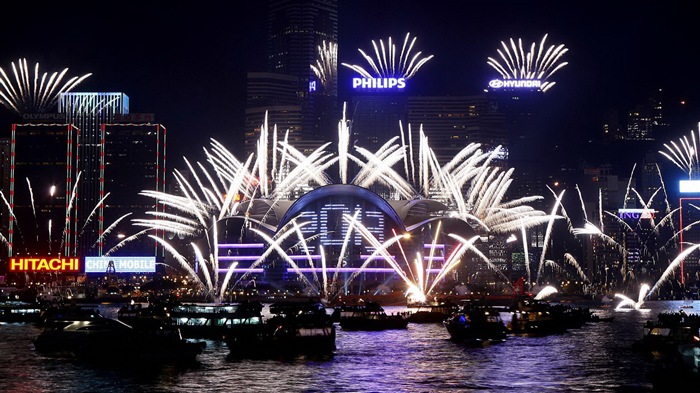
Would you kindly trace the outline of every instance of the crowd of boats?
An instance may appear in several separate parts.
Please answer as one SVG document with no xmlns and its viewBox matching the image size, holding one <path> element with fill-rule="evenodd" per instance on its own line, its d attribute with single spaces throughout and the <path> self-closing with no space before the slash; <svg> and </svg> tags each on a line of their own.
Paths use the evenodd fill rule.
<svg viewBox="0 0 700 393">
<path fill-rule="evenodd" d="M 408 305 L 404 312 L 388 314 L 378 302 L 368 301 L 329 307 L 317 299 L 280 301 L 268 304 L 255 301 L 228 303 L 181 302 L 171 298 L 157 299 L 147 303 L 132 302 L 121 307 L 115 317 L 103 316 L 96 304 L 50 303 L 3 294 L 0 298 L 0 322 L 37 324 L 43 329 L 34 342 L 36 351 L 49 355 L 67 356 L 94 361 L 135 363 L 188 362 L 196 359 L 206 347 L 206 340 L 217 340 L 226 343 L 231 357 L 250 358 L 283 358 L 303 356 L 332 356 L 336 350 L 336 328 L 346 331 L 378 331 L 392 329 L 407 329 L 410 323 L 442 323 L 452 341 L 472 345 L 480 345 L 505 341 L 511 335 L 542 335 L 559 334 L 582 327 L 587 323 L 610 321 L 612 317 L 602 318 L 587 308 L 522 296 L 509 305 L 495 304 L 479 299 L 464 300 L 457 302 L 447 300 Z M 688 314 L 682 308 L 679 312 L 659 314 L 657 319 L 648 321 L 643 329 L 643 335 L 634 347 L 653 357 L 659 376 L 676 375 L 698 378 L 700 366 L 700 315 Z M 510 315 L 505 322 L 502 315 Z"/>
<path fill-rule="evenodd" d="M 336 350 L 336 328 L 348 331 L 378 331 L 392 329 L 407 329 L 410 323 L 439 323 L 444 325 L 452 340 L 472 344 L 504 341 L 510 334 L 527 335 L 557 334 L 599 320 L 590 310 L 523 297 L 509 307 L 498 306 L 477 300 L 456 302 L 446 301 L 408 305 L 406 311 L 390 314 L 377 302 L 369 301 L 328 307 L 318 299 L 280 301 L 264 305 L 256 300 L 233 303 L 213 303 L 181 302 L 171 298 L 157 299 L 147 303 L 130 303 L 122 306 L 115 317 L 103 316 L 96 304 L 50 303 L 9 298 L 0 299 L 0 322 L 36 323 L 43 329 L 34 342 L 35 349 L 41 353 L 85 359 L 117 362 L 192 361 L 206 348 L 206 340 L 217 340 L 226 343 L 231 357 L 258 358 L 310 356 L 332 356 Z M 509 312 L 512 317 L 507 324 L 500 316 Z"/>
</svg>

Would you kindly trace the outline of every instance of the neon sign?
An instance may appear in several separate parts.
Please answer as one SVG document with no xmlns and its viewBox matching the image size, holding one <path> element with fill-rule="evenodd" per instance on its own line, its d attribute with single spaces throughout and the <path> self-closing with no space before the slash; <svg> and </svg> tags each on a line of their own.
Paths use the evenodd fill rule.
<svg viewBox="0 0 700 393">
<path fill-rule="evenodd" d="M 522 80 L 514 79 L 506 79 L 504 80 L 496 79 L 490 81 L 488 85 L 492 88 L 497 89 L 512 89 L 516 88 L 531 89 L 541 89 L 541 80 L 531 79 Z"/>
<path fill-rule="evenodd" d="M 679 192 L 682 193 L 693 193 L 695 194 L 700 193 L 700 181 L 696 180 L 682 180 L 680 181 L 679 182 Z"/>
<path fill-rule="evenodd" d="M 654 219 L 654 214 L 655 216 L 656 211 L 651 209 L 618 209 L 618 217 L 621 219 Z"/>
<path fill-rule="evenodd" d="M 406 86 L 406 78 L 353 78 L 352 83 L 353 89 L 404 89 Z"/>
<path fill-rule="evenodd" d="M 110 262 L 113 262 L 115 273 L 152 273 L 156 271 L 155 268 L 156 262 L 155 257 L 85 257 L 85 273 L 105 273 L 107 270 Z"/>
<path fill-rule="evenodd" d="M 75 257 L 64 258 L 50 257 L 37 257 L 35 258 L 10 258 L 9 265 L 9 271 L 16 271 L 47 272 L 55 272 L 59 271 L 70 272 L 79 272 L 79 258 Z"/>
</svg>

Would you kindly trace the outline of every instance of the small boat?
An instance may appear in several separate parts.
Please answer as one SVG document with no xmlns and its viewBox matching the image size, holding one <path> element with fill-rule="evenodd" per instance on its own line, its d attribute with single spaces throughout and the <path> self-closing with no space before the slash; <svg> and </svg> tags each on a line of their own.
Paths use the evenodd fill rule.
<svg viewBox="0 0 700 393">
<path fill-rule="evenodd" d="M 252 317 L 257 317 L 264 306 L 259 302 L 244 302 L 240 303 L 186 303 L 173 305 L 169 310 L 170 317 L 174 325 L 178 326 L 185 338 L 205 338 L 209 339 L 222 340 L 227 333 L 230 326 L 249 323 L 250 322 L 246 320 Z"/>
<path fill-rule="evenodd" d="M 55 323 L 60 322 L 78 320 L 88 320 L 100 317 L 102 317 L 99 307 L 97 305 L 87 304 L 65 304 L 55 303 L 43 309 L 37 322 L 38 325 L 43 326 L 48 326 Z"/>
<path fill-rule="evenodd" d="M 441 323 L 453 314 L 459 308 L 458 305 L 450 301 L 439 301 L 432 303 L 421 303 L 409 304 L 407 307 L 410 313 L 407 318 L 409 323 Z"/>
<path fill-rule="evenodd" d="M 491 306 L 480 304 L 464 304 L 448 318 L 443 323 L 450 335 L 451 340 L 461 342 L 477 344 L 479 343 L 500 342 L 505 341 L 507 334 L 507 328 L 497 309 Z"/>
<path fill-rule="evenodd" d="M 336 307 L 334 311 L 334 319 L 338 319 L 340 327 L 344 330 L 353 331 L 377 331 L 393 329 L 406 329 L 408 325 L 407 314 L 401 314 L 387 315 L 382 306 L 375 302 L 365 302 L 357 305 L 348 305 Z"/>
<path fill-rule="evenodd" d="M 93 362 L 128 365 L 137 364 L 184 363 L 194 361 L 198 355 L 202 353 L 206 345 L 202 342 L 191 342 L 183 339 L 178 330 L 164 327 L 147 331 L 136 329 L 116 319 L 100 316 L 84 319 L 70 319 L 54 320 L 49 323 L 34 341 L 35 348 L 38 352 L 48 356 L 68 357 Z"/>
<path fill-rule="evenodd" d="M 669 391 L 681 380 L 693 384 L 700 382 L 700 315 L 694 314 L 686 314 L 682 309 L 678 312 L 659 313 L 656 321 L 649 321 L 644 325 L 642 338 L 633 344 L 633 348 L 637 349 L 650 356 L 655 366 L 650 376 L 656 387 L 667 385 Z"/>
<path fill-rule="evenodd" d="M 0 301 L 0 322 L 18 323 L 31 322 L 35 322 L 39 321 L 43 306 L 38 302 L 28 302 L 16 300 L 7 300 L 5 301 Z"/>
<path fill-rule="evenodd" d="M 261 322 L 257 318 L 228 326 L 224 340 L 228 346 L 231 358 L 287 358 L 301 356 L 331 356 L 336 348 L 336 333 L 335 326 L 322 303 L 313 301 L 307 302 L 287 301 L 273 303 L 269 307 L 271 317 Z"/>
<path fill-rule="evenodd" d="M 563 313 L 561 308 L 546 301 L 529 298 L 522 298 L 510 309 L 512 313 L 511 320 L 507 325 L 509 332 L 514 334 L 529 335 L 545 335 L 562 333 L 566 332 L 568 327 L 573 323 L 570 317 Z"/>
<path fill-rule="evenodd" d="M 40 314 L 45 305 L 33 297 L 24 293 L 28 291 L 15 290 L 7 291 L 0 289 L 0 322 L 16 323 L 25 322 L 35 322 L 39 320 Z"/>
<path fill-rule="evenodd" d="M 696 345 L 700 340 L 700 315 L 694 314 L 686 314 L 683 310 L 672 313 L 668 312 L 659 314 L 656 321 L 648 321 L 643 327 L 643 333 L 641 339 L 633 344 L 636 348 L 645 351 L 676 355 L 677 350 L 680 345 Z"/>
</svg>

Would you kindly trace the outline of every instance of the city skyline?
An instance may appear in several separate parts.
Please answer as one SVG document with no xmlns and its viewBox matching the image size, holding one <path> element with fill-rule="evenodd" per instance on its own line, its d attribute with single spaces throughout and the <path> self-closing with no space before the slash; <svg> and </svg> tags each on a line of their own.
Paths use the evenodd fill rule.
<svg viewBox="0 0 700 393">
<path fill-rule="evenodd" d="M 367 1 L 339 2 L 338 63 L 363 64 L 359 49 L 369 50 L 372 42 L 392 37 L 399 43 L 407 33 L 418 40 L 416 49 L 434 57 L 413 77 L 407 95 L 471 95 L 481 93 L 490 80 L 500 76 L 487 62 L 489 57 L 496 57 L 502 41 L 522 39 L 526 43 L 538 41 L 547 33 L 549 44 L 565 44 L 567 65 L 554 76 L 557 86 L 547 92 L 552 129 L 543 131 L 570 141 L 600 137 L 606 109 L 617 109 L 622 117 L 655 89 L 663 89 L 667 112 L 679 114 L 667 135 L 656 136 L 659 144 L 685 134 L 698 123 L 692 112 L 696 110 L 697 82 L 686 76 L 692 75 L 692 55 L 689 51 L 699 34 L 693 30 L 690 13 L 679 3 L 643 3 L 582 7 L 554 2 L 477 2 L 455 6 L 449 2 L 387 2 L 379 9 Z M 169 131 L 169 152 L 173 166 L 181 165 L 181 155 L 197 154 L 213 137 L 237 151 L 242 140 L 246 72 L 264 71 L 266 59 L 266 2 L 244 2 L 225 12 L 214 8 L 165 6 L 125 3 L 123 8 L 103 10 L 98 3 L 86 6 L 48 5 L 39 12 L 21 5 L 18 13 L 33 17 L 12 19 L 0 29 L 1 68 L 22 57 L 32 64 L 40 61 L 43 71 L 52 72 L 68 67 L 73 75 L 93 74 L 73 91 L 122 92 L 131 98 L 131 113 L 152 113 Z M 85 31 L 55 34 L 68 26 L 79 26 L 82 21 L 102 21 L 99 26 L 114 26 L 91 35 Z M 339 66 L 339 102 L 350 100 L 349 83 L 354 71 Z M 9 136 L 9 127 L 17 119 L 4 106 L 0 111 L 1 136 Z M 679 100 L 687 102 L 683 113 Z"/>
</svg>

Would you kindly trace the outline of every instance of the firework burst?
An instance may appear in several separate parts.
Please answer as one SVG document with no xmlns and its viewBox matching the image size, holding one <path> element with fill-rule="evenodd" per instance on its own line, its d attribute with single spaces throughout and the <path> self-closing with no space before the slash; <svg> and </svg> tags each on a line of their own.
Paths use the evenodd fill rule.
<svg viewBox="0 0 700 393">
<path fill-rule="evenodd" d="M 501 41 L 502 49 L 497 50 L 501 60 L 489 57 L 487 63 L 502 75 L 503 79 L 518 79 L 539 80 L 542 82 L 540 89 L 544 92 L 554 86 L 556 82 L 551 82 L 547 80 L 557 71 L 569 63 L 565 62 L 559 62 L 561 58 L 568 50 L 563 44 L 557 46 L 553 45 L 546 48 L 545 43 L 548 35 L 546 33 L 539 44 L 533 42 L 530 47 L 529 51 L 525 52 L 522 39 L 515 40 L 511 38 L 508 43 Z"/>
<path fill-rule="evenodd" d="M 369 78 L 375 77 L 386 78 L 392 77 L 408 79 L 414 76 L 417 71 L 428 61 L 434 57 L 433 55 L 421 57 L 422 51 L 412 55 L 411 52 L 416 41 L 416 38 L 411 39 L 410 33 L 407 33 L 397 60 L 397 49 L 390 36 L 386 44 L 380 39 L 378 45 L 373 39 L 372 43 L 374 50 L 375 58 L 373 58 L 361 49 L 358 50 L 366 60 L 372 70 L 369 71 L 361 66 L 343 63 L 341 64 L 359 73 L 362 77 Z"/>
<path fill-rule="evenodd" d="M 668 159 L 674 164 L 687 173 L 689 179 L 697 179 L 700 174 L 700 161 L 698 157 L 698 140 L 700 136 L 700 125 L 699 123 L 698 132 L 699 136 L 697 138 L 695 132 L 691 131 L 690 136 L 690 140 L 687 135 L 679 139 L 678 143 L 671 141 L 670 144 L 664 144 L 665 149 L 658 152 Z"/>
<path fill-rule="evenodd" d="M 330 95 L 334 95 L 335 93 L 337 66 L 337 55 L 338 47 L 336 43 L 323 41 L 322 45 L 318 46 L 318 56 L 315 64 L 310 65 L 312 70 L 321 83 L 325 91 Z"/>
<path fill-rule="evenodd" d="M 60 72 L 55 72 L 51 74 L 46 73 L 40 74 L 38 62 L 35 66 L 33 75 L 31 72 L 26 59 L 19 59 L 17 63 L 11 63 L 13 79 L 0 67 L 0 103 L 17 114 L 30 113 L 45 113 L 57 104 L 61 93 L 65 93 L 70 91 L 92 74 L 89 73 L 79 77 L 75 76 L 62 83 L 68 68 Z"/>
</svg>

